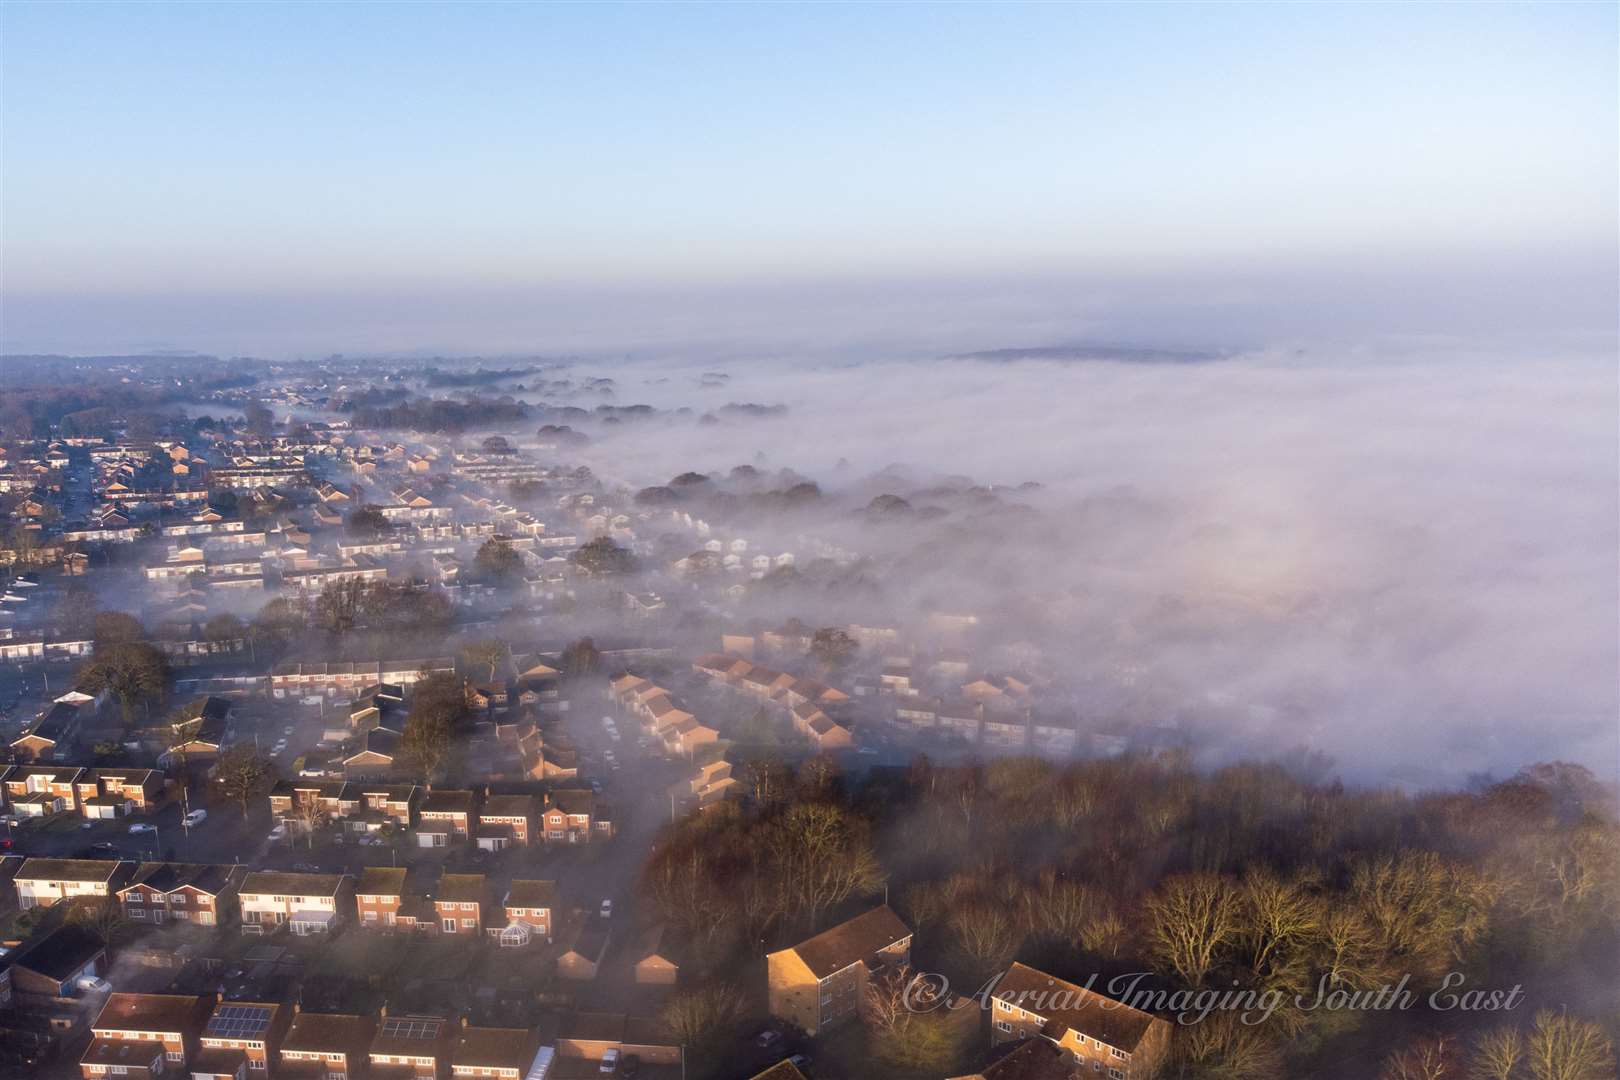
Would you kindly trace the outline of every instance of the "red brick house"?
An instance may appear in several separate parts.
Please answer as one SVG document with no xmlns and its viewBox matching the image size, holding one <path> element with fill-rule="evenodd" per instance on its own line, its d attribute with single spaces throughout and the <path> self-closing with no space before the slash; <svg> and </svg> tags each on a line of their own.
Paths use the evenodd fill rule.
<svg viewBox="0 0 1620 1080">
<path fill-rule="evenodd" d="M 238 891 L 248 868 L 238 865 L 147 862 L 139 864 L 127 884 L 116 892 L 127 918 L 136 924 L 161 925 L 170 921 L 190 922 L 204 926 L 219 925 L 235 908 Z"/>
<path fill-rule="evenodd" d="M 199 1049 L 201 1034 L 215 1005 L 215 995 L 183 995 L 128 993 L 111 993 L 93 1026 L 91 1042 L 79 1059 L 83 1080 L 104 1080 L 111 1075 L 136 1080 L 155 1080 L 169 1073 L 185 1073 Z"/>
</svg>

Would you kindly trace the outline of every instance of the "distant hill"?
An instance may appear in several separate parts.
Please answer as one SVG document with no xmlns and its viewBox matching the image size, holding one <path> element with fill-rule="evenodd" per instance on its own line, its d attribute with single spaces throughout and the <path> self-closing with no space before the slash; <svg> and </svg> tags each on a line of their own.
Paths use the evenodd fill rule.
<svg viewBox="0 0 1620 1080">
<path fill-rule="evenodd" d="M 1034 360 L 1071 362 L 1090 361 L 1167 364 L 1203 363 L 1226 359 L 1225 355 L 1218 352 L 1201 352 L 1122 346 L 1080 344 L 1001 349 L 950 355 L 945 359 L 991 362 L 1008 362 Z"/>
</svg>

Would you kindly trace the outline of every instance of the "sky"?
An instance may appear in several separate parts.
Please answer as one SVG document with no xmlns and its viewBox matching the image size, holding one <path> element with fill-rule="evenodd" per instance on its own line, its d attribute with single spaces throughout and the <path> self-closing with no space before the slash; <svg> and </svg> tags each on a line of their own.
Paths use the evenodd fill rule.
<svg viewBox="0 0 1620 1080">
<path fill-rule="evenodd" d="M 974 347 L 1082 337 L 1256 346 L 1307 335 L 1612 332 L 1618 187 L 1615 5 L 917 5 L 11 4 L 0 7 L 0 141 L 4 170 L 0 247 L 4 350 L 202 349 L 270 354 L 328 350 L 649 348 L 679 342 L 751 348 L 933 348 L 940 336 Z"/>
</svg>

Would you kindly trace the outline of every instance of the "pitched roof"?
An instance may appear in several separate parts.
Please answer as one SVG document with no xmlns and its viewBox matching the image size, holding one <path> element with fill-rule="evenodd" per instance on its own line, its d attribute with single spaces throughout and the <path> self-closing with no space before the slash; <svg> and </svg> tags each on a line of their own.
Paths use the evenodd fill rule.
<svg viewBox="0 0 1620 1080">
<path fill-rule="evenodd" d="M 124 863 L 120 860 L 34 858 L 30 856 L 16 875 L 16 880 L 29 881 L 64 881 L 109 882 Z"/>
<path fill-rule="evenodd" d="M 992 996 L 1015 1003 L 1027 1011 L 1121 1050 L 1133 1051 L 1155 1020 L 1153 1016 L 1080 986 L 1056 978 L 1015 961 L 998 982 Z"/>
<path fill-rule="evenodd" d="M 511 882 L 505 901 L 505 906 L 521 908 L 550 908 L 556 901 L 556 882 L 546 880 L 516 879 Z"/>
<path fill-rule="evenodd" d="M 182 995 L 135 993 L 113 993 L 108 998 L 94 1025 L 95 1030 L 170 1032 L 200 1030 L 213 1007 L 214 995 Z"/>
<path fill-rule="evenodd" d="M 86 927 L 69 922 L 27 942 L 8 958 L 11 964 L 56 980 L 66 979 L 107 948 L 101 937 Z"/>
<path fill-rule="evenodd" d="M 408 869 L 400 867 L 368 867 L 363 870 L 356 887 L 356 895 L 401 896 Z"/>
<path fill-rule="evenodd" d="M 463 1026 L 456 1037 L 451 1056 L 452 1065 L 459 1067 L 485 1067 L 526 1070 L 533 1060 L 540 1044 L 539 1036 L 534 1030 L 525 1028 L 500 1028 Z"/>
<path fill-rule="evenodd" d="M 792 949 L 817 977 L 821 978 L 868 958 L 880 951 L 910 936 L 912 932 L 887 905 L 881 905 L 801 942 Z"/>
<path fill-rule="evenodd" d="M 305 896 L 334 896 L 340 888 L 344 874 L 318 874 L 295 872 L 257 871 L 246 875 L 240 890 L 241 894 L 259 894 Z"/>
<path fill-rule="evenodd" d="M 370 1018 L 351 1014 L 328 1014 L 300 1012 L 295 1017 L 282 1042 L 283 1051 L 343 1051 L 363 1048 L 370 1040 L 374 1023 Z"/>
</svg>

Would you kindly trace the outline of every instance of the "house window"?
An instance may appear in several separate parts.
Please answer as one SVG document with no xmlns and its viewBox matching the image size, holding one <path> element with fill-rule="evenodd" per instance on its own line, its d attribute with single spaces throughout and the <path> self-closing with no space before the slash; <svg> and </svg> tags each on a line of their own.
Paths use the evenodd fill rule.
<svg viewBox="0 0 1620 1080">
<path fill-rule="evenodd" d="M 461 924 L 464 928 L 471 929 L 476 929 L 477 925 L 477 920 L 474 918 L 465 918 L 461 920 Z"/>
<path fill-rule="evenodd" d="M 443 932 L 450 933 L 456 932 L 457 926 L 456 918 L 444 918 L 442 921 L 442 928 Z"/>
<path fill-rule="evenodd" d="M 1012 1024 L 1008 1021 L 1002 1020 L 998 1020 L 995 1025 L 998 1030 L 1009 1034 L 1012 1030 Z"/>
<path fill-rule="evenodd" d="M 168 1050 L 166 1054 L 167 1060 L 174 1062 L 183 1062 L 185 1056 L 183 1051 Z"/>
<path fill-rule="evenodd" d="M 1123 1071 L 1112 1067 L 1108 1070 L 1111 1080 L 1125 1080 L 1125 1075 Z"/>
<path fill-rule="evenodd" d="M 1127 1057 L 1127 1054 L 1123 1051 L 1117 1048 L 1110 1048 L 1110 1051 L 1113 1057 L 1123 1059 Z"/>
</svg>

